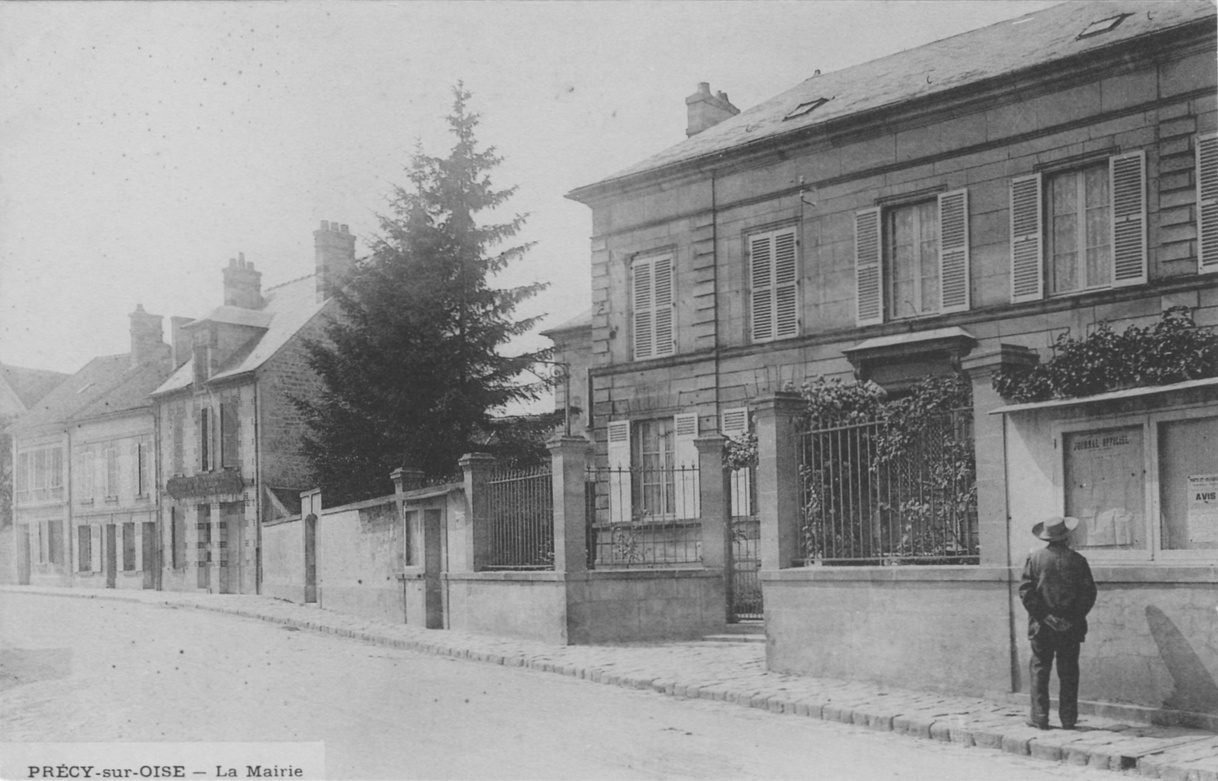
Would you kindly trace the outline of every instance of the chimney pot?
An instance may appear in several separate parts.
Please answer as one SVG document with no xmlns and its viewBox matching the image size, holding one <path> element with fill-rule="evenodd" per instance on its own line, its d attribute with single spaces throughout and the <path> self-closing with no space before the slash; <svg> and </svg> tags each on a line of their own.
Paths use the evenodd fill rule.
<svg viewBox="0 0 1218 781">
<path fill-rule="evenodd" d="M 687 112 L 687 137 L 691 137 L 727 119 L 740 113 L 738 108 L 731 104 L 725 92 L 721 91 L 712 95 L 708 82 L 700 82 L 696 93 L 686 98 Z"/>
<path fill-rule="evenodd" d="M 169 354 L 163 341 L 162 316 L 148 314 L 140 304 L 130 315 L 130 357 L 132 366 L 137 366 L 150 360 L 164 358 Z"/>
<path fill-rule="evenodd" d="M 336 222 L 323 221 L 322 229 L 314 233 L 315 245 L 315 259 L 316 297 L 319 302 L 328 299 L 341 284 L 354 266 L 354 253 L 355 237 L 350 232 L 348 226 Z"/>
<path fill-rule="evenodd" d="M 247 309 L 260 309 L 264 305 L 260 283 L 261 273 L 256 271 L 252 262 L 247 262 L 244 257 L 244 253 L 238 253 L 238 259 L 230 261 L 229 267 L 223 270 L 224 304 Z"/>
</svg>

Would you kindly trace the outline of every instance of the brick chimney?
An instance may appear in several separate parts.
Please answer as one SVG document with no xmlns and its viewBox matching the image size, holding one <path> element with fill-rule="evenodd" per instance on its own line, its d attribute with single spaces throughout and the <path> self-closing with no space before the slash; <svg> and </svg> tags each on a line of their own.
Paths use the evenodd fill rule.
<svg viewBox="0 0 1218 781">
<path fill-rule="evenodd" d="M 355 258 L 355 236 L 350 233 L 347 225 L 322 220 L 320 230 L 314 231 L 316 267 L 316 283 L 317 301 L 323 301 L 330 297 L 336 289 L 340 288 L 354 266 Z"/>
<path fill-rule="evenodd" d="M 185 324 L 192 322 L 192 318 L 187 317 L 173 316 L 171 320 L 171 344 L 172 368 L 175 370 L 187 362 L 192 357 L 192 336 L 182 328 Z"/>
<path fill-rule="evenodd" d="M 261 309 L 264 304 L 260 286 L 261 272 L 256 271 L 252 262 L 246 263 L 243 253 L 239 253 L 237 259 L 230 259 L 228 266 L 223 269 L 224 287 L 224 305 L 249 309 Z"/>
<path fill-rule="evenodd" d="M 700 82 L 696 93 L 686 98 L 688 120 L 686 133 L 689 138 L 727 119 L 740 113 L 740 110 L 731 104 L 726 93 L 721 91 L 712 95 L 708 82 Z"/>
<path fill-rule="evenodd" d="M 162 316 L 148 314 L 141 305 L 137 305 L 136 310 L 129 315 L 130 323 L 130 337 L 131 343 L 130 354 L 132 367 L 154 360 L 163 360 L 168 352 L 168 346 L 163 342 Z"/>
</svg>

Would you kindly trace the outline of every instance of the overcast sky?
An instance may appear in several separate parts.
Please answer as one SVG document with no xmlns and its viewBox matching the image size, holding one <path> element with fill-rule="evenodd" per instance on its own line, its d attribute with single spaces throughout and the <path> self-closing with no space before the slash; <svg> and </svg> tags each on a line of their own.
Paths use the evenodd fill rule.
<svg viewBox="0 0 1218 781">
<path fill-rule="evenodd" d="M 300 3 L 0 2 L 0 362 L 73 373 L 94 356 L 128 351 L 128 315 L 138 303 L 154 314 L 197 317 L 223 302 L 221 268 L 240 251 L 262 271 L 263 289 L 313 272 L 312 233 L 323 219 L 348 223 L 363 255 L 392 184 L 406 182 L 402 171 L 417 141 L 437 156 L 450 147 L 445 124 L 453 83 L 463 80 L 482 119 L 479 138 L 505 156 L 495 183 L 520 187 L 510 208 L 531 215 L 523 238 L 537 247 L 502 279 L 504 285 L 544 279 L 552 283 L 523 313 L 547 312 L 552 326 L 589 307 L 589 210 L 563 197 L 573 188 L 599 180 L 685 138 L 685 98 L 704 80 L 744 110 L 810 77 L 1046 7 L 1050 2 L 745 2 L 404 2 Z"/>
</svg>

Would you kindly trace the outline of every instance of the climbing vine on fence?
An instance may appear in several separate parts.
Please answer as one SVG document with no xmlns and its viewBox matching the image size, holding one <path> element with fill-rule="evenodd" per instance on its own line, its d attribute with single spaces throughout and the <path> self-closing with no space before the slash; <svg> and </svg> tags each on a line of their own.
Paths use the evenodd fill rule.
<svg viewBox="0 0 1218 781">
<path fill-rule="evenodd" d="M 804 385 L 806 443 L 800 471 L 804 486 L 803 543 L 808 560 L 898 563 L 908 561 L 975 561 L 977 549 L 975 533 L 975 460 L 971 432 L 971 385 L 963 376 L 927 377 L 904 396 L 890 399 L 876 384 L 818 378 Z"/>
<path fill-rule="evenodd" d="M 996 371 L 992 381 L 994 389 L 1005 398 L 1019 403 L 1087 396 L 1127 388 L 1162 385 L 1218 376 L 1218 335 L 1209 328 L 1197 327 L 1187 307 L 1174 307 L 1164 312 L 1160 321 L 1150 327 L 1130 326 L 1121 333 L 1114 332 L 1108 323 L 1101 321 L 1088 336 L 1077 340 L 1064 333 L 1057 338 L 1050 361 L 1031 368 Z"/>
</svg>

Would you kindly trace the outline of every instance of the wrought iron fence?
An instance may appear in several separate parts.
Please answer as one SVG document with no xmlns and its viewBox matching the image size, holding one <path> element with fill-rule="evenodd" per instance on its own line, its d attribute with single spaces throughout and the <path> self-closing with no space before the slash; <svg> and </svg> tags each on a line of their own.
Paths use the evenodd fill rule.
<svg viewBox="0 0 1218 781">
<path fill-rule="evenodd" d="M 696 466 L 680 467 L 674 466 L 660 469 L 622 468 L 597 468 L 588 471 L 587 482 L 589 491 L 589 561 L 597 568 L 638 567 L 656 567 L 701 563 L 701 532 L 699 498 L 699 474 Z"/>
<path fill-rule="evenodd" d="M 972 412 L 970 408 L 914 420 L 820 421 L 818 426 L 802 434 L 801 463 L 803 515 L 802 544 L 805 564 L 844 565 L 978 563 L 975 463 L 972 429 Z"/>
<path fill-rule="evenodd" d="M 487 482 L 490 522 L 490 550 L 487 570 L 545 570 L 554 568 L 554 524 L 552 474 L 548 467 L 494 473 Z"/>
</svg>

